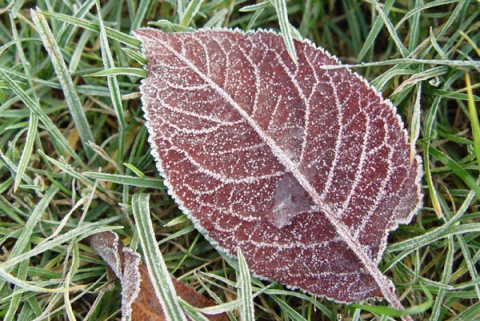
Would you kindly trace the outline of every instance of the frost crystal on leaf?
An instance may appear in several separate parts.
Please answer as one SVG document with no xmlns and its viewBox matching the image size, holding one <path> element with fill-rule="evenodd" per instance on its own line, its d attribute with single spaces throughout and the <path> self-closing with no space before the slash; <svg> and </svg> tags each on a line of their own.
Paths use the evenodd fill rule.
<svg viewBox="0 0 480 321">
<path fill-rule="evenodd" d="M 223 30 L 206 30 L 189 33 L 166 34 L 152 29 L 142 29 L 134 32 L 143 44 L 143 50 L 148 62 L 146 67 L 148 74 L 141 87 L 143 104 L 153 152 L 159 169 L 172 196 L 201 232 L 219 249 L 232 255 L 239 246 L 251 268 L 259 277 L 280 281 L 292 287 L 345 302 L 357 301 L 372 297 L 384 297 L 397 308 L 402 308 L 395 296 L 393 285 L 376 269 L 385 248 L 388 232 L 401 223 L 408 223 L 421 205 L 420 176 L 420 161 L 418 157 L 410 161 L 407 134 L 394 107 L 362 78 L 348 69 L 322 69 L 321 65 L 338 65 L 336 58 L 307 42 L 295 41 L 297 64 L 292 61 L 281 37 L 272 32 L 246 32 Z"/>
</svg>

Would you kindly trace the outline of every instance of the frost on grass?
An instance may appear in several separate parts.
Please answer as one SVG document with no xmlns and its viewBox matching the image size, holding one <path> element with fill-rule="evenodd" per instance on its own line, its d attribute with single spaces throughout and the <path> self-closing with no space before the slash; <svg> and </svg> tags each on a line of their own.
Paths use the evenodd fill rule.
<svg viewBox="0 0 480 321">
<path fill-rule="evenodd" d="M 189 33 L 166 34 L 152 29 L 142 29 L 134 32 L 142 42 L 148 76 L 141 85 L 143 105 L 155 159 L 171 195 L 199 229 L 219 249 L 231 255 L 240 247 L 251 269 L 260 277 L 281 281 L 289 286 L 344 302 L 357 301 L 372 297 L 384 297 L 398 309 L 401 305 L 396 299 L 392 284 L 376 269 L 386 245 L 387 234 L 401 223 L 408 223 L 421 205 L 420 176 L 420 162 L 418 157 L 411 162 L 407 134 L 395 108 L 362 78 L 346 68 L 322 70 L 323 65 L 338 65 L 336 58 L 307 42 L 294 41 L 298 59 L 297 64 L 293 63 L 280 36 L 270 32 L 244 32 L 225 30 L 206 30 Z"/>
</svg>

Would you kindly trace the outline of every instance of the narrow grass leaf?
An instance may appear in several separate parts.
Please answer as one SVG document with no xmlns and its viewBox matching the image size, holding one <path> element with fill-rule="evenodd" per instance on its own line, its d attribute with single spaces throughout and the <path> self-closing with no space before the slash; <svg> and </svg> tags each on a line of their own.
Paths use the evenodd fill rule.
<svg viewBox="0 0 480 321">
<path fill-rule="evenodd" d="M 419 43 L 421 27 L 420 26 L 421 12 L 419 11 L 412 15 L 412 16 L 409 28 L 408 50 L 409 52 L 413 52 L 418 44 Z M 414 8 L 418 8 L 422 5 L 423 1 L 421 0 L 415 0 L 414 4 Z M 396 27 L 395 30 L 399 30 Z"/>
<path fill-rule="evenodd" d="M 145 173 L 144 175 L 142 171 L 132 164 L 128 163 L 123 163 L 123 165 L 133 172 L 136 175 L 140 178 L 145 178 Z M 137 140 L 136 142 L 138 142 Z"/>
<path fill-rule="evenodd" d="M 6 281 L 19 287 L 27 290 L 32 292 L 47 293 L 63 293 L 66 291 L 78 291 L 84 288 L 82 286 L 72 287 L 66 288 L 62 287 L 51 289 L 35 285 L 33 282 L 29 282 L 18 278 L 9 273 L 4 269 L 0 265 L 0 279 L 2 279 L 2 282 Z"/>
<path fill-rule="evenodd" d="M 429 90 L 424 90 L 424 93 L 427 93 L 441 98 L 454 99 L 464 100 L 467 101 L 468 99 L 468 95 L 466 94 L 439 89 L 432 89 L 431 87 L 427 89 Z M 480 96 L 476 95 L 473 95 L 472 97 L 474 101 L 479 101 L 480 103 Z"/>
<path fill-rule="evenodd" d="M 306 320 L 301 314 L 296 311 L 291 307 L 288 304 L 285 300 L 285 298 L 281 298 L 277 296 L 272 296 L 273 300 L 280 306 L 283 317 L 289 320 L 300 321 L 306 321 Z"/>
<path fill-rule="evenodd" d="M 20 290 L 19 292 L 19 287 L 16 286 L 10 299 L 7 312 L 4 317 L 3 321 L 10 321 L 15 320 L 18 313 L 18 308 L 20 304 L 23 299 L 24 295 Z M 16 279 L 23 283 L 27 283 L 25 280 L 27 279 L 29 263 L 29 259 L 21 263 L 18 268 L 16 272 Z"/>
<path fill-rule="evenodd" d="M 86 144 L 90 141 L 95 141 L 79 98 L 62 54 L 53 34 L 46 20 L 40 12 L 38 11 L 31 10 L 31 15 L 45 48 L 49 55 L 65 97 L 66 103 L 69 109 L 78 131 L 87 155 L 90 160 L 93 157 L 94 153 Z"/>
<path fill-rule="evenodd" d="M 435 157 L 439 160 L 445 165 L 452 170 L 452 172 L 456 174 L 469 188 L 475 191 L 477 199 L 480 199 L 480 186 L 476 183 L 474 178 L 460 165 L 454 160 L 445 154 L 438 150 L 430 147 L 430 154 Z"/>
<path fill-rule="evenodd" d="M 427 301 L 421 304 L 400 310 L 393 309 L 389 307 L 383 306 L 372 306 L 361 304 L 352 304 L 352 306 L 366 311 L 372 312 L 376 314 L 384 316 L 397 317 L 402 317 L 410 315 L 411 316 L 419 314 L 428 310 L 432 306 L 433 302 L 433 297 L 426 287 L 421 284 L 421 288 L 422 288 L 427 298 Z"/>
<path fill-rule="evenodd" d="M 138 4 L 138 5 L 135 12 L 134 19 L 130 27 L 130 30 L 135 30 L 141 27 L 142 22 L 145 20 L 145 17 L 148 9 L 151 3 L 151 0 L 141 0 Z"/>
<path fill-rule="evenodd" d="M 468 100 L 467 104 L 468 106 L 469 113 L 473 139 L 474 148 L 474 152 L 480 171 L 480 127 L 479 120 L 475 104 L 473 99 L 473 95 L 470 77 L 469 73 L 465 73 L 465 78 Z"/>
<path fill-rule="evenodd" d="M 463 235 L 456 235 L 456 237 L 458 241 L 457 243 L 460 247 L 465 263 L 467 267 L 472 280 L 480 280 L 478 274 L 475 264 L 476 264 L 478 259 L 477 260 L 473 259 L 470 253 L 470 251 L 468 243 L 465 239 Z M 478 299 L 480 299 L 480 281 L 473 285 L 473 289 L 474 288 L 477 295 Z"/>
<path fill-rule="evenodd" d="M 190 1 L 184 12 L 183 16 L 181 16 L 180 25 L 185 26 L 185 27 L 189 26 L 192 20 L 196 15 L 198 12 L 203 1 L 204 0 L 194 0 Z"/>
<path fill-rule="evenodd" d="M 434 185 L 432 176 L 430 168 L 430 146 L 428 141 L 424 141 L 423 145 L 424 151 L 423 155 L 424 155 L 423 159 L 424 163 L 424 176 L 427 183 L 428 188 L 430 197 L 432 202 L 432 205 L 438 218 L 443 217 L 443 213 L 440 205 L 436 189 Z"/>
<path fill-rule="evenodd" d="M 395 95 L 423 81 L 446 74 L 448 72 L 449 68 L 445 66 L 439 66 L 441 67 L 436 67 L 422 71 L 417 72 L 413 73 L 411 77 L 410 77 L 397 87 L 391 95 Z M 416 70 L 409 70 L 413 72 Z"/>
<path fill-rule="evenodd" d="M 394 259 L 390 260 L 383 268 L 384 272 L 388 270 L 397 263 L 412 252 L 418 250 L 422 247 L 432 244 L 444 238 L 459 234 L 478 233 L 480 232 L 480 224 L 465 224 L 453 227 L 452 220 L 443 226 L 427 233 L 419 237 L 417 237 L 395 244 L 387 249 L 387 252 L 393 252 L 397 251 L 399 252 Z"/>
<path fill-rule="evenodd" d="M 66 22 L 64 22 L 60 27 L 58 32 L 56 38 L 58 44 L 61 48 L 65 48 L 69 44 L 70 44 L 72 40 L 76 35 L 76 26 Z M 77 6 L 72 8 L 73 12 L 71 16 L 81 19 L 88 15 L 91 9 L 95 4 L 95 0 L 87 0 L 80 2 L 79 6 Z"/>
<path fill-rule="evenodd" d="M 90 199 L 89 199 L 88 195 L 87 197 L 83 197 L 76 202 L 72 207 L 68 213 L 66 213 L 60 222 L 58 222 L 56 229 L 46 238 L 41 243 L 49 241 L 51 239 L 53 239 L 58 236 L 65 227 L 73 214 L 81 207 L 88 208 L 89 206 L 89 200 L 92 200 L 90 195 Z M 95 192 L 94 188 L 91 193 Z"/>
<path fill-rule="evenodd" d="M 280 28 L 284 41 L 287 51 L 294 62 L 297 63 L 297 56 L 294 45 L 293 41 L 293 37 L 292 28 L 288 20 L 288 14 L 286 2 L 285 0 L 270 0 L 275 8 L 277 15 Z"/>
<path fill-rule="evenodd" d="M 69 69 L 68 69 L 71 74 L 76 72 L 82 58 L 86 50 L 86 46 L 89 40 L 90 41 L 92 37 L 92 31 L 88 30 L 84 30 L 80 36 L 77 42 L 74 50 L 71 56 L 69 64 Z"/>
<path fill-rule="evenodd" d="M 124 114 L 118 82 L 115 76 L 108 76 L 107 79 L 108 86 L 111 94 L 111 99 L 117 118 L 119 129 L 118 138 L 119 136 L 118 145 L 117 163 L 121 164 L 124 155 L 126 128 L 125 116 Z M 100 39 L 102 54 L 102 59 L 105 69 L 111 69 L 115 67 L 112 55 L 111 54 L 105 29 L 101 14 L 102 10 L 101 9 L 100 1 L 96 0 L 100 33 Z"/>
<path fill-rule="evenodd" d="M 426 113 L 424 121 L 424 131 L 423 150 L 424 172 L 424 176 L 427 183 L 430 199 L 431 197 L 432 204 L 438 218 L 444 217 L 441 208 L 438 197 L 437 192 L 433 183 L 433 179 L 431 174 L 430 165 L 430 142 L 432 138 L 433 132 L 433 126 L 435 123 L 436 116 L 441 100 L 438 96 L 434 99 L 433 103 Z"/>
<path fill-rule="evenodd" d="M 429 38 L 430 44 L 435 50 L 439 55 L 441 59 L 448 60 L 448 58 L 446 54 L 440 46 L 438 42 L 435 34 L 432 29 L 431 27 L 430 30 L 430 36 Z"/>
<path fill-rule="evenodd" d="M 64 300 L 64 309 L 66 313 L 66 315 L 69 321 L 76 321 L 76 320 L 72 305 L 72 301 L 70 299 L 69 291 L 65 291 L 63 294 Z M 68 272 L 65 277 L 65 281 L 70 281 L 71 276 L 70 272 Z M 69 289 L 68 284 L 66 288 Z"/>
<path fill-rule="evenodd" d="M 209 321 L 209 319 L 202 314 L 199 310 L 199 309 L 191 305 L 187 302 L 180 298 L 179 297 L 179 302 L 185 312 L 189 318 L 189 320 L 196 321 Z"/>
<path fill-rule="evenodd" d="M 122 168 L 118 165 L 118 163 L 101 147 L 91 142 L 87 144 L 91 149 L 95 151 L 95 153 L 110 164 L 118 173 L 123 174 Z M 119 153 L 115 153 L 113 154 L 117 154 Z"/>
<path fill-rule="evenodd" d="M 137 62 L 142 65 L 146 64 L 147 61 L 146 58 L 137 51 L 133 50 L 129 48 L 122 48 L 123 52 L 129 57 L 136 61 Z M 142 69 L 141 69 L 144 73 L 146 75 L 146 72 Z M 127 67 L 121 67 L 124 68 L 129 68 Z M 133 69 L 137 69 L 139 68 L 135 68 Z M 141 76 L 144 77 L 146 77 L 145 76 Z M 136 70 L 135 73 L 137 72 Z"/>
<path fill-rule="evenodd" d="M 182 20 L 184 15 L 186 5 L 184 0 L 177 0 L 176 3 L 177 3 L 176 10 L 177 8 L 177 13 L 179 17 L 180 20 Z"/>
<path fill-rule="evenodd" d="M 258 19 L 262 14 L 264 10 L 265 9 L 258 9 L 258 10 L 254 12 L 252 16 L 247 25 L 246 30 L 250 30 L 253 29 Z"/>
<path fill-rule="evenodd" d="M 212 315 L 220 314 L 221 313 L 228 312 L 232 311 L 241 307 L 242 303 L 243 302 L 238 299 L 225 303 L 216 305 L 215 306 L 207 307 L 199 309 L 199 311 L 205 314 Z"/>
<path fill-rule="evenodd" d="M 54 145 L 58 145 L 57 152 L 64 157 L 70 156 L 77 161 L 78 165 L 86 169 L 87 167 L 82 160 L 76 153 L 54 123 L 52 121 L 35 101 L 14 81 L 0 68 L 0 76 L 6 81 L 10 88 L 23 102 L 26 106 L 38 116 L 40 121 L 44 124 L 46 132 L 47 132 L 52 136 Z"/>
<path fill-rule="evenodd" d="M 30 113 L 29 124 L 27 132 L 27 136 L 25 142 L 24 148 L 19 162 L 17 170 L 17 174 L 15 178 L 14 189 L 15 193 L 20 184 L 31 156 L 35 140 L 37 135 L 38 123 L 38 116 L 31 111 Z"/>
<path fill-rule="evenodd" d="M 421 119 L 420 118 L 421 101 L 422 91 L 422 85 L 420 82 L 417 87 L 417 93 L 415 102 L 413 108 L 412 119 L 411 123 L 410 144 L 410 164 L 412 164 L 413 160 L 416 155 L 416 142 L 419 136 L 420 132 Z"/>
<path fill-rule="evenodd" d="M 167 321 L 186 321 L 187 319 L 178 301 L 175 289 L 168 271 L 155 239 L 155 235 L 150 217 L 149 204 L 149 194 L 134 194 L 132 200 L 132 207 L 133 213 L 136 223 L 137 232 L 139 235 L 140 243 L 144 254 L 144 258 L 157 298 L 161 304 L 164 313 Z"/>
<path fill-rule="evenodd" d="M 144 177 L 144 178 L 126 175 L 113 174 L 94 172 L 86 172 L 82 173 L 83 176 L 91 179 L 108 181 L 113 183 L 117 183 L 123 185 L 127 185 L 146 188 L 161 189 L 166 189 L 163 183 L 160 179 Z"/>
<path fill-rule="evenodd" d="M 27 182 L 27 184 L 31 185 L 33 184 L 33 180 L 26 174 L 25 173 L 21 176 L 19 176 L 18 170 L 18 166 L 13 163 L 6 155 L 4 155 L 2 150 L 0 150 L 0 160 L 4 161 L 3 162 L 3 165 L 9 170 L 14 178 L 20 180 Z"/>
<path fill-rule="evenodd" d="M 123 217 L 114 217 L 112 218 L 106 219 L 93 223 L 85 224 L 69 231 L 51 240 L 44 243 L 41 243 L 31 250 L 24 253 L 13 258 L 9 258 L 9 260 L 0 264 L 0 268 L 7 270 L 23 261 L 68 242 L 75 238 L 79 241 L 91 235 L 106 231 L 112 231 L 122 229 L 122 227 L 109 226 L 109 224 L 120 220 Z"/>
<path fill-rule="evenodd" d="M 266 289 L 265 292 L 268 296 L 284 296 L 295 297 L 309 303 L 316 309 L 320 310 L 326 317 L 328 319 L 335 320 L 335 314 L 317 300 L 315 296 L 313 296 L 303 293 L 296 291 L 292 291 L 273 289 Z"/>
<path fill-rule="evenodd" d="M 26 57 L 23 46 L 21 41 L 18 41 L 22 38 L 18 35 L 17 25 L 14 18 L 10 15 L 11 32 L 16 46 L 16 51 L 23 69 L 26 75 L 30 76 L 31 64 L 29 60 Z M 30 87 L 33 84 L 29 83 Z"/>
<path fill-rule="evenodd" d="M 144 78 L 146 77 L 146 73 L 144 69 L 137 68 L 121 67 L 114 67 L 112 68 L 106 69 L 101 71 L 90 74 L 85 75 L 85 76 L 96 77 L 110 77 L 122 75 L 130 76 L 134 76 Z"/>
<path fill-rule="evenodd" d="M 40 200 L 39 202 L 30 215 L 27 222 L 23 228 L 22 233 L 16 241 L 14 246 L 9 255 L 9 259 L 7 262 L 0 264 L 0 268 L 12 259 L 23 254 L 31 242 L 31 238 L 33 230 L 37 225 L 45 211 L 54 197 L 58 190 L 55 186 L 51 185 Z M 4 280 L 0 280 L 0 290 L 2 289 L 5 283 L 5 278 L 2 279 Z M 6 274 L 12 270 L 8 268 L 4 268 Z"/>
<path fill-rule="evenodd" d="M 24 252 L 31 240 L 33 230 L 37 225 L 47 208 L 59 189 L 52 185 L 47 190 L 33 210 L 29 216 L 28 220 L 25 225 L 22 233 L 15 243 L 15 245 L 10 253 L 10 258 L 16 257 Z"/>
<path fill-rule="evenodd" d="M 396 59 L 392 59 L 366 63 L 354 64 L 327 65 L 319 67 L 326 70 L 351 68 L 363 68 L 375 66 L 386 66 L 390 65 L 397 66 L 401 64 L 405 64 L 409 65 L 414 64 L 420 64 L 435 65 L 455 67 L 476 68 L 480 68 L 480 61 L 468 60 L 459 60 L 437 59 L 428 59 L 406 58 L 400 58 Z M 410 67 L 406 69 L 412 71 Z"/>
<path fill-rule="evenodd" d="M 303 36 L 301 37 L 306 37 L 308 33 L 309 25 L 311 20 L 312 10 L 312 0 L 306 0 L 304 3 L 304 9 L 301 22 L 299 28 L 298 27 L 299 33 Z"/>
<path fill-rule="evenodd" d="M 92 31 L 99 32 L 100 29 L 98 24 L 91 22 L 87 20 L 78 18 L 68 15 L 59 13 L 43 12 L 38 12 L 46 17 L 50 17 L 55 19 L 59 21 L 66 22 L 79 27 Z M 124 44 L 135 48 L 139 48 L 140 43 L 137 39 L 122 32 L 109 27 L 105 27 L 105 31 L 108 37 L 119 42 Z"/>
<path fill-rule="evenodd" d="M 472 224 L 465 224 L 457 226 L 454 226 L 454 224 L 457 220 L 452 219 L 443 225 L 428 232 L 420 236 L 415 237 L 402 242 L 397 243 L 392 245 L 387 248 L 387 253 L 398 252 L 406 253 L 410 253 L 423 247 L 433 243 L 439 240 L 450 236 L 456 234 L 463 234 L 467 233 L 476 232 L 480 229 L 480 224 L 470 223 Z M 391 265 L 390 263 L 384 267 L 384 270 L 387 270 Z"/>
<path fill-rule="evenodd" d="M 470 207 L 472 202 L 475 198 L 476 194 L 472 189 L 466 197 L 464 201 L 457 211 L 453 217 L 442 226 L 431 230 L 424 234 L 420 236 L 401 242 L 391 245 L 387 248 L 386 253 L 390 253 L 403 251 L 401 255 L 398 255 L 396 260 L 399 260 L 410 253 L 412 251 L 420 248 L 434 242 L 442 237 L 442 235 L 451 235 L 452 227 L 457 222 L 462 218 Z M 384 271 L 387 271 L 391 266 L 395 265 L 395 261 L 391 260 L 384 268 Z M 480 183 L 480 179 L 478 179 L 476 183 Z"/>
<path fill-rule="evenodd" d="M 408 55 L 408 51 L 399 37 L 391 21 L 386 15 L 379 3 L 375 0 L 371 0 L 375 8 L 383 22 L 396 46 L 402 57 L 407 57 Z"/>
<path fill-rule="evenodd" d="M 453 321 L 475 320 L 480 314 L 480 303 L 478 300 L 477 302 L 468 307 L 458 315 L 456 317 Z"/>
<path fill-rule="evenodd" d="M 240 313 L 242 321 L 254 321 L 255 319 L 253 300 L 250 273 L 247 263 L 240 248 L 237 246 L 238 269 L 237 282 L 237 289 L 238 297 L 241 302 Z"/>
<path fill-rule="evenodd" d="M 80 94 L 92 96 L 105 97 L 109 98 L 110 96 L 110 92 L 108 88 L 103 86 L 101 87 L 93 85 L 80 85 L 78 86 L 77 87 L 77 92 Z M 126 91 L 121 94 L 127 94 L 131 93 Z"/>
<path fill-rule="evenodd" d="M 23 227 L 25 224 L 23 217 L 25 217 L 26 213 L 18 208 L 18 205 L 9 203 L 7 199 L 0 192 L 0 210 L 3 219 L 10 219 L 17 224 L 19 228 Z M 10 237 L 18 237 L 16 233 L 20 233 L 20 229 L 18 229 L 11 232 L 5 232 L 0 240 L 0 245 L 4 243 L 4 241 Z M 14 182 L 11 178 L 6 181 L 10 181 L 10 185 Z"/>
<path fill-rule="evenodd" d="M 453 10 L 449 10 L 448 21 L 444 22 L 437 37 L 438 39 L 442 38 L 449 29 L 454 25 L 458 24 L 459 17 L 469 4 L 469 1 L 453 1 L 457 4 Z M 443 48 L 446 53 L 458 39 L 458 32 L 446 38 L 448 39 Z"/>
<path fill-rule="evenodd" d="M 453 263 L 454 262 L 455 246 L 453 241 L 453 237 L 450 236 L 448 239 L 448 249 L 446 257 L 446 261 L 442 264 L 444 268 L 441 283 L 444 284 L 449 284 L 452 273 Z M 447 292 L 445 288 L 439 288 L 433 307 L 431 314 L 431 320 L 441 320 L 442 308 L 444 304 L 444 299 L 446 298 Z"/>
<path fill-rule="evenodd" d="M 195 229 L 196 228 L 192 225 L 190 225 L 178 231 L 169 235 L 158 242 L 158 245 L 160 245 L 178 238 L 187 234 L 194 231 Z"/>
<path fill-rule="evenodd" d="M 61 169 L 63 173 L 67 174 L 72 177 L 77 179 L 83 183 L 87 186 L 92 186 L 93 182 L 89 180 L 83 175 L 78 172 L 77 172 L 69 165 L 61 162 L 47 155 L 41 150 L 39 150 L 38 153 L 52 164 L 56 166 L 60 169 Z"/>
<path fill-rule="evenodd" d="M 252 12 L 267 8 L 272 6 L 272 5 L 271 1 L 267 0 L 264 1 L 253 5 L 247 5 L 239 9 L 240 12 Z"/>
<path fill-rule="evenodd" d="M 470 45 L 475 52 L 476 52 L 477 56 L 479 56 L 480 58 L 480 49 L 475 41 L 464 32 L 463 31 L 459 31 L 459 33 L 463 39 L 465 39 Z"/>
<path fill-rule="evenodd" d="M 69 270 L 65 277 L 64 285 L 65 289 L 70 290 L 70 284 L 72 281 L 72 275 L 75 275 L 79 266 L 79 253 L 78 244 L 74 243 L 70 243 L 72 244 L 68 247 L 71 248 L 70 254 L 67 258 L 71 255 L 71 261 L 66 263 L 72 263 Z M 64 294 L 65 307 L 67 314 L 68 319 L 73 321 L 76 320 L 74 311 L 72 305 L 72 301 L 70 298 L 70 291 L 65 291 Z M 74 240 L 71 241 L 74 242 Z"/>
<path fill-rule="evenodd" d="M 356 55 L 360 51 L 360 47 L 363 42 L 363 38 L 362 31 L 367 29 L 368 27 L 365 26 L 365 18 L 364 14 L 359 14 L 360 12 L 356 9 L 359 4 L 353 1 L 345 0 L 341 0 L 342 4 L 346 13 L 345 14 L 349 32 L 346 43 Z M 332 24 L 332 27 L 339 30 L 341 34 L 344 34 L 343 29 L 342 31 L 334 24 Z"/>
<path fill-rule="evenodd" d="M 228 13 L 228 9 L 225 8 L 218 11 L 205 23 L 203 27 L 206 28 L 219 28 L 223 26 L 227 17 Z"/>
<path fill-rule="evenodd" d="M 194 28 L 183 26 L 179 24 L 175 23 L 173 23 L 165 19 L 161 19 L 153 22 L 149 22 L 149 26 L 156 26 L 162 29 L 168 29 L 172 30 L 176 32 L 191 32 L 195 29 Z"/>
<path fill-rule="evenodd" d="M 395 26 L 396 30 L 400 29 L 402 24 L 413 16 L 418 14 L 429 9 L 454 3 L 458 3 L 458 0 L 436 0 L 434 1 L 426 2 L 421 5 L 421 6 L 417 4 L 414 8 L 407 13 L 399 20 Z"/>
</svg>

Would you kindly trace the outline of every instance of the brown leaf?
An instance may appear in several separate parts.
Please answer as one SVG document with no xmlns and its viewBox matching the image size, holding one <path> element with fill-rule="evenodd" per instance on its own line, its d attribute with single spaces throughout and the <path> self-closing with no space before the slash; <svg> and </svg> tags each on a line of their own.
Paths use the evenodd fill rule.
<svg viewBox="0 0 480 321">
<path fill-rule="evenodd" d="M 149 277 L 148 276 L 148 271 L 145 265 L 142 264 L 139 269 L 142 280 L 141 285 L 141 289 L 137 298 L 133 303 L 132 310 L 132 321 L 142 321 L 157 320 L 161 321 L 165 320 L 160 303 L 155 298 L 155 293 Z M 187 302 L 191 305 L 200 308 L 214 306 L 215 302 L 212 301 L 176 279 L 172 277 L 172 279 L 177 295 Z M 206 317 L 212 321 L 227 321 L 229 320 L 225 312 L 218 315 L 212 315 Z"/>
<path fill-rule="evenodd" d="M 112 269 L 119 279 L 122 286 L 122 321 L 127 315 L 131 315 L 131 321 L 161 321 L 166 320 L 161 305 L 157 299 L 147 268 L 144 264 L 140 264 L 140 258 L 138 254 L 125 247 L 118 239 L 118 234 L 111 232 L 103 232 L 92 235 L 85 240 L 107 263 Z M 201 295 L 191 288 L 173 278 L 172 279 L 177 295 L 194 307 L 202 308 L 216 305 L 214 302 Z M 207 316 L 208 319 L 214 321 L 228 321 L 228 316 L 225 313 L 217 315 Z"/>
<path fill-rule="evenodd" d="M 306 41 L 294 41 L 298 60 L 295 64 L 287 53 L 282 37 L 272 32 L 247 32 L 224 30 L 204 30 L 188 33 L 167 34 L 153 29 L 139 29 L 134 34 L 142 41 L 148 75 L 141 87 L 143 104 L 153 154 L 170 193 L 183 211 L 218 249 L 233 256 L 239 246 L 251 268 L 260 277 L 281 281 L 294 288 L 298 288 L 342 302 L 358 301 L 373 297 L 384 297 L 396 308 L 402 307 L 395 295 L 393 285 L 377 268 L 385 248 L 388 232 L 402 223 L 408 223 L 421 206 L 421 169 L 419 156 L 410 163 L 410 150 L 405 129 L 393 105 L 358 75 L 341 66 L 335 57 Z M 341 68 L 326 70 L 325 65 Z"/>
</svg>

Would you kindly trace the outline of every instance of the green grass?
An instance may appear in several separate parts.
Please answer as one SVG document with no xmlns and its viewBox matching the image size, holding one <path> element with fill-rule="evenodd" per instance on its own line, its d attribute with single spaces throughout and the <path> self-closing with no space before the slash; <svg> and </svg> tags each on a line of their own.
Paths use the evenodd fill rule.
<svg viewBox="0 0 480 321">
<path fill-rule="evenodd" d="M 129 35 L 131 31 L 150 22 L 168 31 L 190 30 L 203 27 L 273 28 L 284 32 L 287 43 L 293 38 L 304 37 L 327 49 L 368 79 L 394 103 L 416 141 L 417 151 L 424 159 L 424 207 L 410 225 L 401 227 L 392 234 L 380 268 L 393 280 L 405 307 L 418 306 L 432 299 L 432 304 L 413 318 L 420 320 L 474 320 L 480 313 L 480 281 L 478 268 L 480 257 L 480 214 L 479 210 L 480 132 L 478 117 L 480 73 L 480 7 L 478 1 L 391 1 L 315 0 L 282 2 L 275 0 L 270 4 L 240 9 L 255 2 L 227 0 L 203 1 L 102 1 L 100 15 L 94 1 L 0 1 L 0 69 L 0 320 L 119 320 L 120 288 L 102 260 L 80 240 L 99 231 L 114 230 L 125 243 L 141 253 L 143 241 L 149 237 L 134 224 L 133 214 L 148 213 L 147 196 L 152 221 L 138 225 L 152 224 L 167 268 L 173 275 L 219 302 L 226 309 L 236 306 L 236 280 L 249 280 L 241 264 L 221 256 L 194 230 L 168 196 L 150 154 L 138 93 L 144 59 L 139 54 L 139 41 Z M 241 299 L 248 300 L 253 290 L 255 318 L 245 306 L 241 312 L 247 319 L 270 320 L 335 320 L 339 314 L 345 320 L 371 319 L 373 313 L 380 320 L 388 320 L 381 310 L 370 312 L 360 306 L 340 304 L 283 288 L 280 284 L 264 282 L 251 278 L 251 285 L 240 285 Z"/>
</svg>

